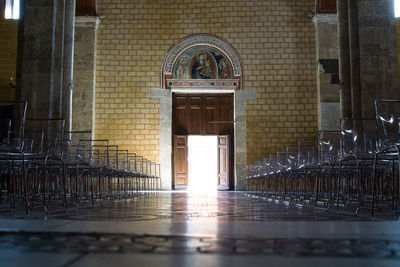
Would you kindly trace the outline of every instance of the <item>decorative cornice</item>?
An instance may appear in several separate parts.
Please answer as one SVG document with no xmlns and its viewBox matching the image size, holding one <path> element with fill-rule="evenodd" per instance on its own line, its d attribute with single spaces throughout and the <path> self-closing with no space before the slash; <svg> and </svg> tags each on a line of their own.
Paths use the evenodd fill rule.
<svg viewBox="0 0 400 267">
<path fill-rule="evenodd" d="M 171 89 L 188 89 L 192 88 L 215 89 L 237 89 L 239 85 L 239 79 L 219 80 L 203 79 L 187 80 L 167 79 L 167 87 Z"/>
</svg>

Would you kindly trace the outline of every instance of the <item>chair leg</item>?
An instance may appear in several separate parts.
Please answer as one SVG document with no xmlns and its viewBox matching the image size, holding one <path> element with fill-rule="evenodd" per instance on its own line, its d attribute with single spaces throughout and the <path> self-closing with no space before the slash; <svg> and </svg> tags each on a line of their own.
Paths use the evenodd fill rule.
<svg viewBox="0 0 400 267">
<path fill-rule="evenodd" d="M 342 163 L 340 160 L 339 169 L 337 180 L 336 197 L 336 209 L 338 212 L 339 208 L 339 201 L 340 187 L 341 183 L 342 167 Z"/>
<path fill-rule="evenodd" d="M 372 184 L 372 194 L 371 211 L 371 215 L 373 218 L 374 213 L 375 197 L 375 182 L 377 174 L 377 155 L 374 155 L 373 171 Z"/>
</svg>

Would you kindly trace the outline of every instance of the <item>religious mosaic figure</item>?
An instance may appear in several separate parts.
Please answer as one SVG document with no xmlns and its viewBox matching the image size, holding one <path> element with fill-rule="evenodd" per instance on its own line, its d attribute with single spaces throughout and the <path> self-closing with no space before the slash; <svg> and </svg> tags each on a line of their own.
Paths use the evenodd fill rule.
<svg viewBox="0 0 400 267">
<path fill-rule="evenodd" d="M 194 79 L 212 79 L 212 69 L 210 60 L 207 57 L 206 53 L 202 51 L 200 51 L 196 56 L 196 60 L 193 65 L 192 69 L 191 78 Z"/>
<path fill-rule="evenodd" d="M 179 79 L 189 79 L 189 73 L 187 63 L 187 59 L 185 58 L 180 58 L 178 68 L 177 66 L 176 74 L 176 78 Z"/>
<path fill-rule="evenodd" d="M 226 62 L 225 58 L 222 58 L 219 63 L 219 78 L 222 79 L 230 79 L 230 72 Z"/>
</svg>

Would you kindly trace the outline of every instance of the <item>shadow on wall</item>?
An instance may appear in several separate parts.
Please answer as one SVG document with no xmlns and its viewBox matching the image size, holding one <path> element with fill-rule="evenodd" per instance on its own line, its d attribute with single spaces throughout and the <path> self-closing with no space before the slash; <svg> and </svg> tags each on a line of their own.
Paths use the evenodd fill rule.
<svg viewBox="0 0 400 267">
<path fill-rule="evenodd" d="M 0 7 L 2 11 L 0 14 L 0 76 L 0 100 L 15 100 L 15 82 L 16 72 L 17 50 L 17 46 L 18 42 L 17 38 L 18 34 L 18 20 L 8 19 L 4 19 L 4 9 L 3 5 L 4 1 L 0 1 Z"/>
<path fill-rule="evenodd" d="M 396 18 L 396 23 L 397 39 L 397 47 L 398 61 L 400 62 L 400 17 Z M 400 64 L 399 65 L 399 76 L 400 74 Z"/>
</svg>

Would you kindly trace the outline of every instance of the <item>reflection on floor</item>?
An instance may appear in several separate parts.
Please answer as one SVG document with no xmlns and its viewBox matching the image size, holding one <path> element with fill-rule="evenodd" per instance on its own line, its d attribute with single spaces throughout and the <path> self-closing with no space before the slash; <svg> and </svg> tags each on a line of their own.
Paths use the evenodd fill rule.
<svg viewBox="0 0 400 267">
<path fill-rule="evenodd" d="M 234 266 L 257 265 L 286 266 L 290 265 L 301 266 L 336 266 L 340 264 L 372 266 L 400 266 L 400 224 L 395 221 L 375 221 L 365 217 L 360 217 L 304 207 L 298 208 L 247 197 L 243 192 L 219 192 L 215 194 L 179 192 L 165 192 L 141 195 L 132 200 L 115 203 L 103 203 L 103 207 L 83 207 L 72 209 L 67 212 L 59 211 L 44 217 L 42 212 L 34 212 L 27 216 L 22 213 L 0 213 L 0 262 L 6 266 L 92 266 L 136 265 L 141 266 Z"/>
</svg>

